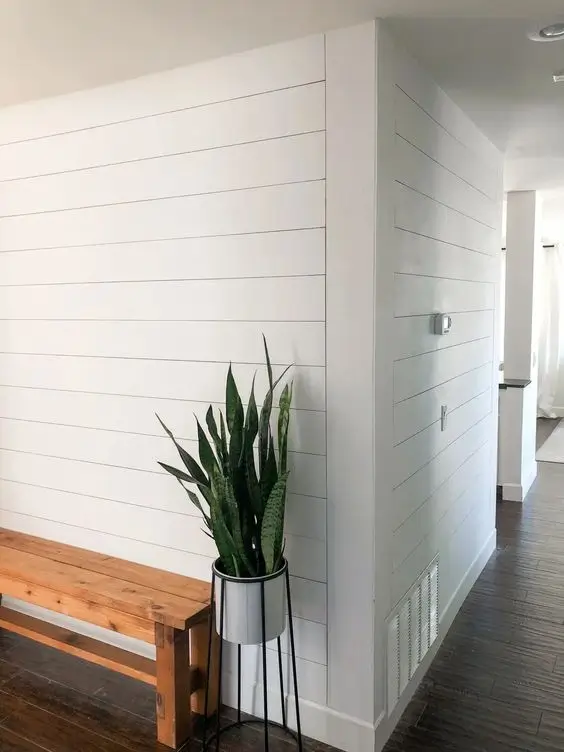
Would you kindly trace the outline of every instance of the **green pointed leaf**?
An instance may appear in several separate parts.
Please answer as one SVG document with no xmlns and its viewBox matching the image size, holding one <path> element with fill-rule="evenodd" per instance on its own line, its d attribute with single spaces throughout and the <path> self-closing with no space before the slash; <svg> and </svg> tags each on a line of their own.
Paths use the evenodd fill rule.
<svg viewBox="0 0 564 752">
<path fill-rule="evenodd" d="M 200 484 L 209 486 L 209 481 L 205 474 L 196 461 L 191 456 L 177 441 L 171 432 L 157 414 L 158 420 L 165 431 L 174 444 L 184 464 L 193 478 Z"/>
<path fill-rule="evenodd" d="M 203 517 L 205 523 L 208 528 L 211 529 L 211 519 L 208 514 L 207 515 L 202 506 L 199 498 L 196 493 L 187 488 L 180 482 L 181 487 L 183 488 L 194 505 L 201 513 Z"/>
<path fill-rule="evenodd" d="M 173 467 L 165 463 L 158 461 L 158 463 L 165 471 L 169 473 L 175 477 L 179 480 L 189 483 L 197 484 L 197 482 L 194 478 L 183 471 L 179 469 Z"/>
<path fill-rule="evenodd" d="M 290 412 L 292 397 L 293 386 L 291 382 L 285 386 L 280 397 L 279 404 L 280 409 L 278 423 L 278 445 L 280 472 L 285 473 L 287 469 L 288 432 L 290 420 Z"/>
<path fill-rule="evenodd" d="M 235 380 L 233 376 L 231 364 L 230 365 L 228 371 L 226 386 L 226 406 L 227 426 L 230 433 L 232 433 L 233 425 L 237 422 L 243 425 L 244 421 L 244 415 L 242 418 L 243 408 Z"/>
<path fill-rule="evenodd" d="M 199 455 L 201 464 L 211 479 L 214 472 L 219 469 L 219 466 L 215 455 L 207 437 L 201 425 L 198 420 L 196 420 L 197 424 L 198 441 L 199 449 Z"/>
<path fill-rule="evenodd" d="M 272 435 L 270 435 L 269 447 L 265 466 L 260 476 L 260 485 L 262 502 L 263 508 L 266 505 L 272 490 L 278 479 L 278 472 L 276 460 L 276 457 Z"/>
<path fill-rule="evenodd" d="M 282 550 L 286 493 L 288 473 L 284 473 L 277 481 L 272 489 L 266 505 L 261 528 L 261 546 L 265 564 L 266 574 L 275 572 L 280 560 Z"/>
<path fill-rule="evenodd" d="M 224 452 L 222 441 L 219 434 L 217 425 L 214 414 L 213 408 L 210 404 L 206 414 L 206 423 L 211 437 L 214 443 L 216 453 L 220 463 L 224 468 L 227 460 L 227 452 Z"/>
</svg>

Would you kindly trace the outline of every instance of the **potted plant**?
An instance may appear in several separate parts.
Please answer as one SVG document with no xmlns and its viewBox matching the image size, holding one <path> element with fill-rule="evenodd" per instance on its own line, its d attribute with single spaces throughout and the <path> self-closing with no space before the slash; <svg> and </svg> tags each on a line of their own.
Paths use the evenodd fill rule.
<svg viewBox="0 0 564 752">
<path fill-rule="evenodd" d="M 269 386 L 259 414 L 255 398 L 253 381 L 246 413 L 230 365 L 226 381 L 226 416 L 219 410 L 219 426 L 211 404 L 206 415 L 207 433 L 197 420 L 199 463 L 183 448 L 160 418 L 160 423 L 175 445 L 185 469 L 178 469 L 161 462 L 161 467 L 176 478 L 202 515 L 205 525 L 216 544 L 219 556 L 213 564 L 213 572 L 220 582 L 220 594 L 216 599 L 216 624 L 219 629 L 221 600 L 224 606 L 222 637 L 231 643 L 258 644 L 278 637 L 284 631 L 286 610 L 285 583 L 287 563 L 284 557 L 284 522 L 288 471 L 287 467 L 288 433 L 292 395 L 292 383 L 286 384 L 280 395 L 276 449 L 271 426 L 271 416 L 275 389 L 288 369 L 274 382 L 267 344 L 263 337 Z M 264 604 L 265 620 L 263 625 L 261 608 Z"/>
</svg>

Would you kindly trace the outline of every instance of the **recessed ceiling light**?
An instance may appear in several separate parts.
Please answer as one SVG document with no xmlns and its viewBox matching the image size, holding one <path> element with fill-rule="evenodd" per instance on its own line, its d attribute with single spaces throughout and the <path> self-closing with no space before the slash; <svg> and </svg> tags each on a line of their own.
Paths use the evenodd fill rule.
<svg viewBox="0 0 564 752">
<path fill-rule="evenodd" d="M 545 27 L 541 29 L 539 33 L 541 37 L 550 39 L 555 38 L 564 37 L 564 23 L 557 23 Z"/>
<path fill-rule="evenodd" d="M 553 79 L 554 83 L 564 83 L 564 72 L 560 72 L 562 73 L 557 73 L 553 75 Z"/>
<path fill-rule="evenodd" d="M 537 31 L 530 32 L 528 35 L 531 40 L 543 42 L 564 41 L 564 22 L 558 22 L 546 26 Z"/>
</svg>

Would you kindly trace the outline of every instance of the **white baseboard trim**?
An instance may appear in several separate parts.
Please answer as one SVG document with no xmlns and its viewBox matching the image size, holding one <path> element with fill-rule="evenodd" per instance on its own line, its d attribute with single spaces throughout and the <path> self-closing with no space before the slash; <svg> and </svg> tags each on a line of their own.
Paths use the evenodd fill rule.
<svg viewBox="0 0 564 752">
<path fill-rule="evenodd" d="M 375 733 L 373 724 L 338 712 L 330 708 L 304 699 L 300 699 L 300 713 L 302 734 L 347 752 L 374 752 L 374 737 Z M 263 689 L 261 683 L 242 688 L 242 710 L 258 717 L 263 717 Z M 274 688 L 269 688 L 267 696 L 268 700 L 269 718 L 276 722 L 281 722 L 280 693 Z M 229 674 L 224 677 L 224 703 L 235 708 L 237 700 L 236 676 Z M 296 717 L 294 700 L 293 696 L 286 696 L 287 723 L 291 728 L 296 729 Z"/>
<path fill-rule="evenodd" d="M 380 752 L 388 740 L 437 653 L 460 608 L 496 547 L 496 530 L 494 529 L 465 575 L 459 586 L 442 612 L 440 617 L 438 638 L 433 645 L 418 668 L 412 680 L 389 717 L 385 717 L 375 730 L 375 752 Z"/>
<path fill-rule="evenodd" d="M 502 500 L 522 503 L 525 499 L 537 477 L 538 467 L 536 460 L 532 465 L 528 473 L 525 477 L 522 484 L 512 483 L 503 483 L 502 488 Z"/>
</svg>

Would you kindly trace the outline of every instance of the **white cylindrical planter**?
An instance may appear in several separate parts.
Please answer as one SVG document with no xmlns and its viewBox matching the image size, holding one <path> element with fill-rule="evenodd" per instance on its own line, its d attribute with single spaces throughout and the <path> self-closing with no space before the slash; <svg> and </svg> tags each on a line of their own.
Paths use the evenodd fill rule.
<svg viewBox="0 0 564 752">
<path fill-rule="evenodd" d="M 262 601 L 261 590 L 264 586 L 265 628 L 264 643 L 274 639 L 281 635 L 285 628 L 286 616 L 286 579 L 287 563 L 285 559 L 280 570 L 272 574 L 254 578 L 237 578 L 226 575 L 218 569 L 219 559 L 213 563 L 213 569 L 216 579 L 215 598 L 216 620 L 216 630 L 220 635 L 222 599 L 223 599 L 223 627 L 221 636 L 228 642 L 249 645 L 257 645 L 263 642 L 262 613 Z"/>
</svg>

